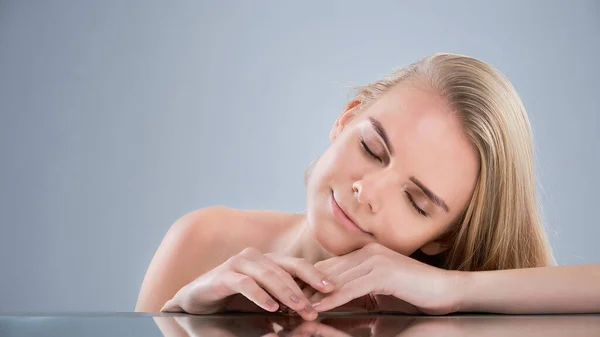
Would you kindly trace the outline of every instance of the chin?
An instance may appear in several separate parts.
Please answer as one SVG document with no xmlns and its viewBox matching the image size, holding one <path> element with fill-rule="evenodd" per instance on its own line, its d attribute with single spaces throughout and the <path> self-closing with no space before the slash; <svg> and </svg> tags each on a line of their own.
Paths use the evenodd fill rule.
<svg viewBox="0 0 600 337">
<path fill-rule="evenodd" d="M 353 248 L 347 245 L 341 244 L 332 243 L 329 239 L 327 242 L 327 238 L 322 241 L 320 240 L 319 240 L 326 251 L 335 256 L 342 256 L 352 252 L 357 248 Z"/>
<path fill-rule="evenodd" d="M 329 253 L 336 256 L 344 255 L 362 247 L 356 239 L 351 237 L 348 233 L 340 229 L 333 219 L 327 218 L 328 212 L 324 209 L 319 209 L 316 216 L 314 212 L 307 212 L 307 216 L 308 224 L 312 233 L 319 244 Z"/>
</svg>

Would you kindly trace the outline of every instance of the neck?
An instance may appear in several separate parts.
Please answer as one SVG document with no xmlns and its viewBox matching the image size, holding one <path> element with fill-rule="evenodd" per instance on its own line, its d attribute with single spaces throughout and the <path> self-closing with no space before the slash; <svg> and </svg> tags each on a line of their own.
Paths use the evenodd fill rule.
<svg viewBox="0 0 600 337">
<path fill-rule="evenodd" d="M 282 234 L 281 240 L 274 246 L 274 252 L 286 256 L 305 259 L 312 264 L 334 256 L 325 250 L 316 239 L 307 221 L 307 218 L 305 214 L 294 214 L 292 224 L 286 232 Z"/>
</svg>

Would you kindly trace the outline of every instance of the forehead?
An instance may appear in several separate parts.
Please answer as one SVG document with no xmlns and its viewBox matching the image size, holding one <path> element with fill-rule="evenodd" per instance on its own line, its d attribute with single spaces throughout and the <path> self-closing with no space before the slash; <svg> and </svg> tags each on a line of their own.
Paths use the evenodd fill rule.
<svg viewBox="0 0 600 337">
<path fill-rule="evenodd" d="M 461 208 L 467 201 L 475 184 L 479 167 L 476 152 L 455 115 L 449 108 L 442 98 L 426 90 L 407 84 L 399 84 L 378 99 L 365 111 L 365 115 L 379 120 L 386 132 L 394 152 L 391 165 L 404 177 L 414 176 L 446 201 L 451 209 Z"/>
</svg>

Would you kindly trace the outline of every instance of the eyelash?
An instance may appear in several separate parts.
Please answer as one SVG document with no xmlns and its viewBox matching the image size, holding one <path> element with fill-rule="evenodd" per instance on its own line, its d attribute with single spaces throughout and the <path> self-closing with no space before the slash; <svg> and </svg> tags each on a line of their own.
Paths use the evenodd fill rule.
<svg viewBox="0 0 600 337">
<path fill-rule="evenodd" d="M 362 138 L 361 137 L 360 142 L 362 147 L 366 154 L 372 158 L 380 162 L 384 161 L 371 151 Z M 410 194 L 406 191 L 405 192 L 409 201 L 416 212 L 421 215 L 425 217 L 427 217 L 427 213 L 425 212 L 420 208 L 418 206 L 414 201 L 414 200 Z"/>
<path fill-rule="evenodd" d="M 384 161 L 380 158 L 370 150 L 370 149 L 366 144 L 362 138 L 361 137 L 360 142 L 364 151 L 370 156 L 380 162 L 382 162 Z"/>
<path fill-rule="evenodd" d="M 409 200 L 416 212 L 425 217 L 427 217 L 427 213 L 425 212 L 420 208 L 417 205 L 414 201 L 412 197 L 409 193 L 405 191 L 406 194 Z"/>
</svg>

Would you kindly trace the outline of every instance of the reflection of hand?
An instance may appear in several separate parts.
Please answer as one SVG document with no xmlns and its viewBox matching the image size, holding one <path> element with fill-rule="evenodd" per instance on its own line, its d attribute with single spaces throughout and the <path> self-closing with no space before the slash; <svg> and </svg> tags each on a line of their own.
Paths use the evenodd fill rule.
<svg viewBox="0 0 600 337">
<path fill-rule="evenodd" d="M 357 336 L 366 337 L 428 337 L 433 336 L 456 337 L 460 336 L 469 337 L 530 337 L 597 336 L 600 329 L 600 316 L 489 316 L 485 315 L 432 317 L 426 316 L 322 316 L 313 321 L 305 321 L 299 316 L 270 315 L 266 316 L 187 316 L 167 316 L 154 318 L 165 337 L 208 337 L 212 336 L 225 337 L 242 337 L 250 335 L 268 337 L 304 336 L 337 337 Z"/>
<path fill-rule="evenodd" d="M 217 316 L 204 316 L 183 315 L 179 316 L 164 316 L 154 317 L 155 322 L 165 337 L 205 337 L 209 336 L 228 337 L 261 336 L 268 337 L 307 336 L 336 337 L 359 336 L 369 337 L 373 336 L 394 337 L 408 325 L 414 318 L 404 316 L 388 317 L 358 316 L 343 316 L 339 317 L 331 316 L 320 317 L 313 321 L 306 321 L 298 316 L 272 315 L 266 316 L 241 316 L 237 315 Z"/>
<path fill-rule="evenodd" d="M 434 322 L 428 325 L 420 324 L 418 329 L 414 328 L 417 326 L 414 322 L 419 322 L 420 318 L 412 316 L 345 316 L 330 316 L 320 317 L 314 321 L 304 321 L 300 319 L 286 319 L 282 317 L 274 317 L 270 320 L 275 324 L 279 325 L 281 329 L 276 336 L 269 334 L 262 337 L 312 336 L 327 337 L 346 337 L 350 336 L 371 337 L 419 337 L 432 336 L 428 333 L 443 331 L 444 326 Z M 453 337 L 456 334 L 451 334 L 447 336 Z"/>
<path fill-rule="evenodd" d="M 320 317 L 314 321 L 305 321 L 297 317 L 279 317 L 271 317 L 271 321 L 275 326 L 275 330 L 279 336 L 319 336 L 324 337 L 331 336 L 335 337 L 360 336 L 371 336 L 371 327 L 376 320 L 376 317 Z"/>
<path fill-rule="evenodd" d="M 331 326 L 321 323 L 317 321 L 305 321 L 291 331 L 287 332 L 279 333 L 278 336 L 288 336 L 292 337 L 301 336 L 328 337 L 348 337 L 353 336 L 341 330 L 334 328 Z"/>
<path fill-rule="evenodd" d="M 373 307 L 368 311 L 379 312 L 390 312 L 440 314 L 450 313 L 456 310 L 458 302 L 458 297 L 452 289 L 457 279 L 455 276 L 457 272 L 448 271 L 430 266 L 398 253 L 379 244 L 373 243 L 351 253 L 319 262 L 314 265 L 336 284 L 335 291 L 325 294 L 316 292 L 309 298 L 312 303 L 320 303 L 313 307 L 320 312 L 330 310 L 366 296 L 371 298 Z"/>
<path fill-rule="evenodd" d="M 273 298 L 295 311 L 307 320 L 316 318 L 317 314 L 311 307 L 309 301 L 292 277 L 296 277 L 321 292 L 325 293 L 333 290 L 333 285 L 322 282 L 326 277 L 311 264 L 301 259 L 270 254 L 263 254 L 252 248 L 247 248 L 240 253 L 230 258 L 222 264 L 201 276 L 181 289 L 172 300 L 167 302 L 161 311 L 182 311 L 195 314 L 209 314 L 222 311 L 231 301 L 234 295 L 239 294 L 248 299 L 260 308 L 269 311 L 276 311 L 279 306 Z"/>
</svg>

